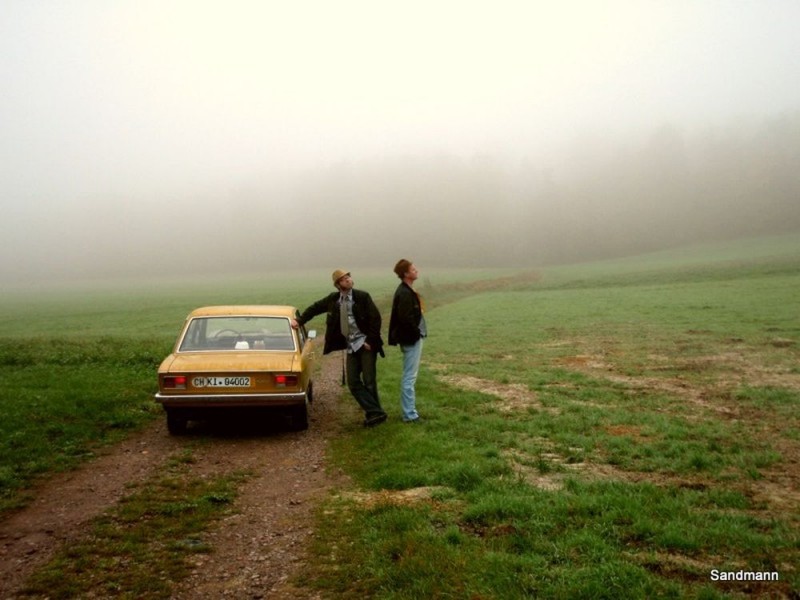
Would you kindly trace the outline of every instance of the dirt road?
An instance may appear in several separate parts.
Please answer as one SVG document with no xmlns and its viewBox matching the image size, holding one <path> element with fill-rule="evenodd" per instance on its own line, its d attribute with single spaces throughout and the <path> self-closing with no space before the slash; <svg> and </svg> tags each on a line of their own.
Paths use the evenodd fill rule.
<svg viewBox="0 0 800 600">
<path fill-rule="evenodd" d="M 207 538 L 214 551 L 196 556 L 194 572 L 177 586 L 173 597 L 187 600 L 210 598 L 295 598 L 314 597 L 313 593 L 293 587 L 289 579 L 304 559 L 304 551 L 312 531 L 313 509 L 334 483 L 334 477 L 326 472 L 325 457 L 327 442 L 342 421 L 335 416 L 341 392 L 338 357 L 326 357 L 315 380 L 315 400 L 310 413 L 310 428 L 303 433 L 280 430 L 246 432 L 202 430 L 186 437 L 169 437 L 163 420 L 158 420 L 147 429 L 107 451 L 78 470 L 54 477 L 34 490 L 34 499 L 28 507 L 0 522 L 0 598 L 13 599 L 29 575 L 52 556 L 57 549 L 82 535 L 88 522 L 113 506 L 134 487 L 159 471 L 169 457 L 190 446 L 197 476 L 222 474 L 245 470 L 255 475 L 245 482 L 235 503 L 233 514 L 214 527 Z"/>
</svg>

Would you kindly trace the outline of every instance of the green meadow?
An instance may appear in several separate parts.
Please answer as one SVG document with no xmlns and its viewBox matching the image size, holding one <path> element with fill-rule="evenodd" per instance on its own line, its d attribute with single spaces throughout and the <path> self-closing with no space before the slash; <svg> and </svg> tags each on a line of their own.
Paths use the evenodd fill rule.
<svg viewBox="0 0 800 600">
<path fill-rule="evenodd" d="M 344 427 L 331 444 L 330 466 L 348 473 L 353 487 L 338 490 L 320 506 L 310 558 L 298 582 L 331 597 L 422 598 L 685 598 L 798 597 L 800 585 L 800 234 L 679 249 L 619 260 L 530 270 L 437 271 L 419 264 L 429 328 L 418 385 L 418 407 L 425 423 L 405 426 L 399 420 L 399 350 L 390 347 L 378 368 L 382 399 L 392 418 L 385 426 L 367 430 L 347 425 L 359 421 L 354 402 L 345 394 L 339 399 Z M 27 502 L 29 485 L 55 471 L 68 469 L 162 415 L 152 401 L 157 363 L 168 351 L 187 311 L 202 304 L 287 303 L 303 307 L 331 289 L 327 270 L 312 273 L 231 276 L 213 281 L 142 281 L 10 290 L 0 297 L 0 508 L 6 512 Z M 369 290 L 382 308 L 386 322 L 396 278 L 387 270 L 352 271 L 357 286 Z M 727 573 L 777 574 L 778 581 L 725 581 Z M 225 499 L 233 498 L 236 479 L 225 482 Z M 68 561 L 57 564 L 60 573 L 72 570 Z"/>
</svg>

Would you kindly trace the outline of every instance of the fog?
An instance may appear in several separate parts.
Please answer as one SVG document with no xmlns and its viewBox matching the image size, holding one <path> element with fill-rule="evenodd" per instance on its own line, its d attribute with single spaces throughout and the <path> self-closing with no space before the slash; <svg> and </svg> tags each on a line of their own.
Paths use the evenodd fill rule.
<svg viewBox="0 0 800 600">
<path fill-rule="evenodd" d="M 0 281 L 9 282 L 284 269 L 387 266 L 403 255 L 425 266 L 533 266 L 629 254 L 695 242 L 800 230 L 800 37 L 800 4 L 794 0 L 713 1 L 709 0 L 402 2 L 319 2 L 71 0 L 49 1 L 7 0 L 0 5 Z"/>
</svg>

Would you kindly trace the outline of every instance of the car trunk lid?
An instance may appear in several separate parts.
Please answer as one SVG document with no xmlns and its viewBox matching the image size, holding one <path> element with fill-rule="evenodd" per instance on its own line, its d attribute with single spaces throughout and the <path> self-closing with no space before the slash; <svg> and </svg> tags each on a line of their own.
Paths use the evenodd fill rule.
<svg viewBox="0 0 800 600">
<path fill-rule="evenodd" d="M 246 352 L 242 352 L 214 353 L 215 354 L 203 353 L 176 354 L 168 365 L 162 365 L 162 372 L 175 373 L 224 372 L 252 372 L 271 371 L 292 372 L 295 362 L 295 353 Z"/>
</svg>

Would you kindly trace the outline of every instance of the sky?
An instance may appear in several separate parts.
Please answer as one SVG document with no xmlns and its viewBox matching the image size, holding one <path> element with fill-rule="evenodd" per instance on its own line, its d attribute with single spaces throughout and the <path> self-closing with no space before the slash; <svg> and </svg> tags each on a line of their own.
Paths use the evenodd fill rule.
<svg viewBox="0 0 800 600">
<path fill-rule="evenodd" d="M 498 156 L 501 160 L 557 163 L 565 148 L 587 132 L 612 138 L 635 135 L 668 124 L 688 129 L 796 111 L 800 105 L 800 38 L 796 34 L 800 5 L 796 0 L 416 1 L 361 1 L 5 0 L 0 5 L 0 200 L 2 204 L 0 276 L 34 270 L 54 259 L 48 239 L 78 240 L 98 228 L 147 227 L 147 214 L 156 222 L 164 205 L 190 201 L 197 211 L 221 212 L 231 194 L 274 173 L 313 173 L 343 162 L 385 160 L 400 156 Z M 72 256 L 75 261 L 92 254 L 91 246 Z M 281 211 L 286 199 L 265 198 Z M 124 222 L 134 205 L 137 219 Z"/>
</svg>

